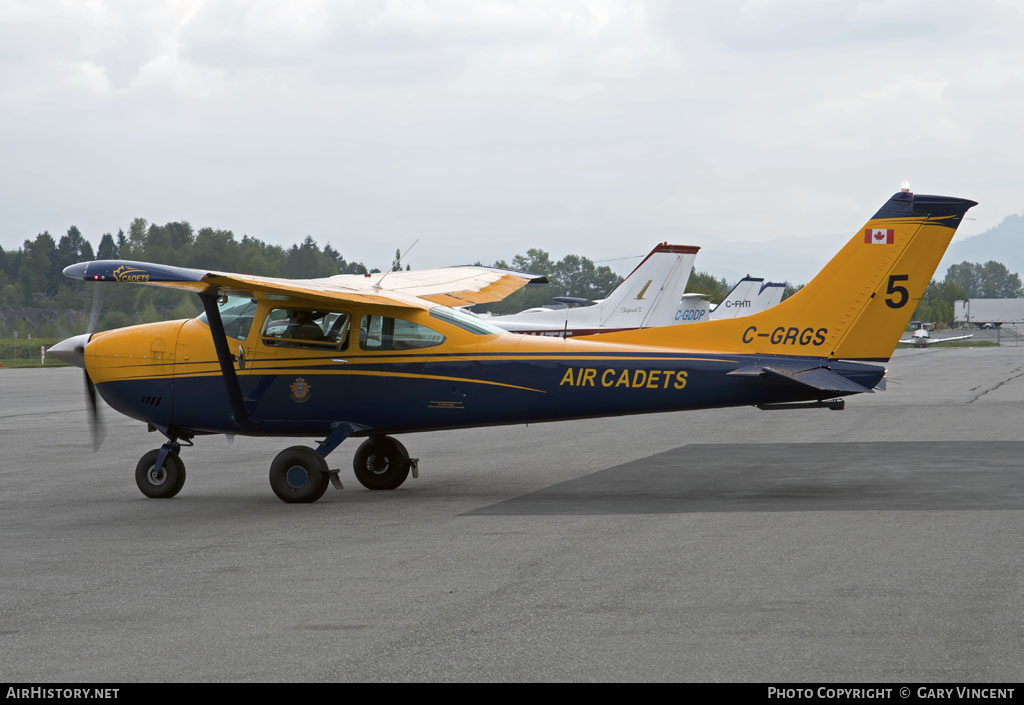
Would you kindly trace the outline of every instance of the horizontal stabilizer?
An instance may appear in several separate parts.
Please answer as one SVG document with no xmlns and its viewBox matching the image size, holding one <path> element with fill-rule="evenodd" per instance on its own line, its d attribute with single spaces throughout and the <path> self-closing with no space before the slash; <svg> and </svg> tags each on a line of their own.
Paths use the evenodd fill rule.
<svg viewBox="0 0 1024 705">
<path fill-rule="evenodd" d="M 872 393 L 872 390 L 826 368 L 822 367 L 796 372 L 765 367 L 763 369 L 766 374 L 807 386 L 826 393 Z"/>
<path fill-rule="evenodd" d="M 785 359 L 774 360 L 770 358 L 763 358 L 727 373 L 731 376 L 761 376 L 767 373 L 770 369 L 777 374 L 781 373 L 791 375 L 802 372 L 821 368 L 820 362 L 813 360 Z M 771 360 L 771 366 L 764 363 Z"/>
</svg>

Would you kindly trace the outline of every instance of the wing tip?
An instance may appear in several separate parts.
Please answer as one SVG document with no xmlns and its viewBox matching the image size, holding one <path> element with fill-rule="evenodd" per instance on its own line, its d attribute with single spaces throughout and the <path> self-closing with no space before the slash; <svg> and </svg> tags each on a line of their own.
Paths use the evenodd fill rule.
<svg viewBox="0 0 1024 705">
<path fill-rule="evenodd" d="M 175 266 L 124 260 L 94 260 L 71 265 L 63 269 L 63 274 L 68 278 L 86 281 L 103 281 L 135 283 L 189 283 L 202 282 L 207 272 Z"/>
</svg>

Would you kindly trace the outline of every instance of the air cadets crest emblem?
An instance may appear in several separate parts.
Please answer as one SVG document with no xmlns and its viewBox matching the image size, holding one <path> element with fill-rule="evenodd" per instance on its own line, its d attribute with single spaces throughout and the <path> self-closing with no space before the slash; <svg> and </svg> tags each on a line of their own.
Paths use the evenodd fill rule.
<svg viewBox="0 0 1024 705">
<path fill-rule="evenodd" d="M 298 403 L 306 402 L 310 398 L 311 388 L 309 384 L 301 377 L 299 377 L 290 385 L 291 399 Z"/>
</svg>

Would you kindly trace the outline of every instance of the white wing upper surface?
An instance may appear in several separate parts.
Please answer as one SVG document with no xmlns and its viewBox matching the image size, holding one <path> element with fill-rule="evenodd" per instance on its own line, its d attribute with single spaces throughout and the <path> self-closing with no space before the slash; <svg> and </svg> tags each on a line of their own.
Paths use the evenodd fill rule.
<svg viewBox="0 0 1024 705">
<path fill-rule="evenodd" d="M 294 296 L 315 299 L 339 300 L 428 309 L 430 303 L 450 306 L 461 306 L 499 301 L 528 283 L 547 281 L 544 277 L 484 267 L 466 266 L 414 271 L 391 272 L 371 275 L 342 275 L 311 279 L 289 279 L 183 268 L 150 263 L 109 260 L 101 260 L 71 265 L 63 271 L 66 276 L 87 281 L 126 282 L 180 289 L 201 293 L 208 293 L 221 290 Z"/>
</svg>

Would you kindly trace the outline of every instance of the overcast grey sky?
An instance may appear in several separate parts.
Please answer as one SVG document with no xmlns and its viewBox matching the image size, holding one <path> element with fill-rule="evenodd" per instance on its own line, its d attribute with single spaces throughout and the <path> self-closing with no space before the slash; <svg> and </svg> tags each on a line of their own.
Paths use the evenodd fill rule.
<svg viewBox="0 0 1024 705">
<path fill-rule="evenodd" d="M 685 2 L 677 0 L 400 0 L 369 2 L 183 0 L 158 2 L 0 0 L 0 245 L 12 249 L 44 229 L 58 236 L 75 223 L 93 243 L 139 216 L 156 223 L 182 219 L 288 245 L 309 235 L 370 266 L 387 267 L 396 249 L 420 241 L 407 260 L 416 268 L 508 258 L 531 247 L 604 259 L 644 254 L 659 240 L 703 246 L 695 266 L 730 278 L 746 273 L 805 282 L 906 178 L 917 192 L 969 197 L 980 202 L 960 234 L 973 235 L 1024 209 L 1020 175 L 1024 153 L 1024 4 L 986 0 L 972 2 L 780 0 Z"/>
</svg>

